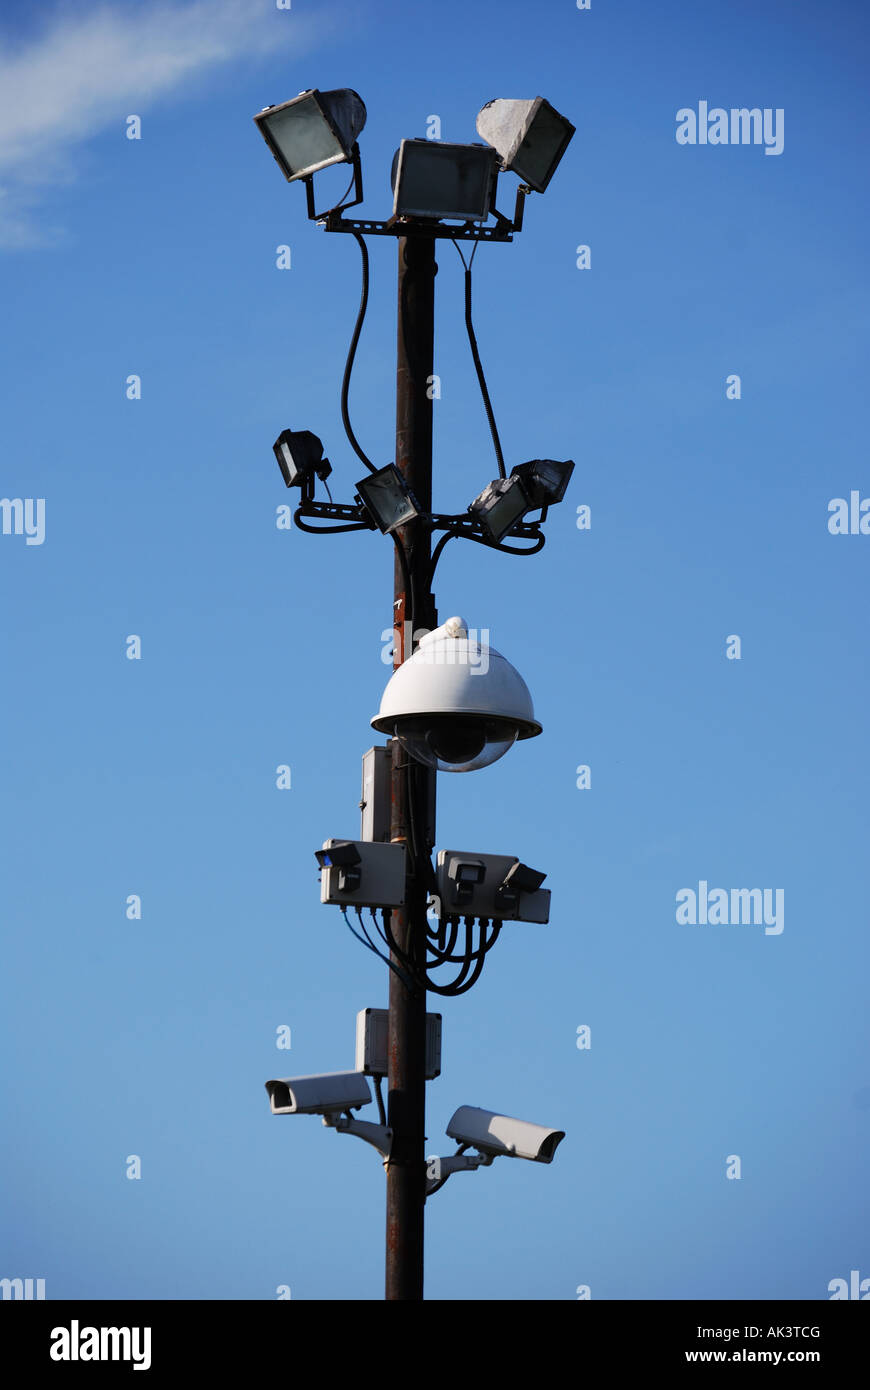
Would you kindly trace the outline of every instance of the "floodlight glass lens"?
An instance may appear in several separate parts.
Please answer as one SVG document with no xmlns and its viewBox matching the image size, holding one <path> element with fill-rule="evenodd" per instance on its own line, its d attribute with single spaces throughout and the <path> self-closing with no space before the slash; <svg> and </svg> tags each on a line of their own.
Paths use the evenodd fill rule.
<svg viewBox="0 0 870 1390">
<path fill-rule="evenodd" d="M 426 141 L 405 141 L 395 207 L 396 215 L 482 220 L 488 215 L 493 164 L 491 152 L 481 147 L 456 145 L 441 145 Z"/>
<path fill-rule="evenodd" d="M 280 445 L 281 452 L 287 469 L 287 473 L 291 480 L 294 478 L 298 470 L 294 461 L 292 453 L 288 444 L 284 440 Z"/>
<path fill-rule="evenodd" d="M 569 134 L 567 123 L 553 110 L 545 105 L 541 105 L 513 160 L 513 167 L 518 176 L 534 186 L 546 186 L 560 158 Z"/>
<path fill-rule="evenodd" d="M 506 496 L 493 506 L 486 516 L 485 520 L 487 525 L 498 540 L 502 539 L 512 527 L 523 515 L 526 509 L 526 499 L 518 488 L 513 493 Z"/>
<path fill-rule="evenodd" d="M 386 469 L 357 484 L 364 502 L 372 513 L 382 531 L 388 532 L 414 518 L 418 512 L 403 482 L 392 470 Z"/>
<path fill-rule="evenodd" d="M 294 178 L 333 159 L 344 159 L 344 150 L 332 132 L 315 99 L 311 97 L 279 111 L 264 121 L 271 137 Z"/>
</svg>

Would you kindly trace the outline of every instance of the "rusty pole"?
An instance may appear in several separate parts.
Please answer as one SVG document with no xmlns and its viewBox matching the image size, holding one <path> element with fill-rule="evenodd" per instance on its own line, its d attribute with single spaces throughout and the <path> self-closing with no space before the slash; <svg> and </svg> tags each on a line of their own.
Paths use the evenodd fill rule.
<svg viewBox="0 0 870 1390">
<path fill-rule="evenodd" d="M 387 1300 L 420 1300 L 423 1296 L 425 1169 L 425 1080 L 426 990 L 409 987 L 391 969 L 389 989 L 389 1032 L 388 1123 L 394 1135 L 387 1175 L 386 1265 L 385 1295 Z M 432 423 L 431 377 L 433 373 L 435 238 L 418 234 L 398 240 L 398 314 L 396 463 L 414 493 L 423 513 L 432 512 Z M 434 771 L 415 761 L 393 740 L 391 840 L 409 845 L 406 908 L 392 912 L 392 929 L 399 947 L 422 965 L 425 961 L 427 886 L 425 866 L 434 842 Z M 395 563 L 394 668 L 413 653 L 412 633 L 438 625 L 429 575 L 430 537 L 426 524 L 416 518 L 401 528 L 400 536 L 407 558 L 407 577 L 397 554 Z"/>
</svg>

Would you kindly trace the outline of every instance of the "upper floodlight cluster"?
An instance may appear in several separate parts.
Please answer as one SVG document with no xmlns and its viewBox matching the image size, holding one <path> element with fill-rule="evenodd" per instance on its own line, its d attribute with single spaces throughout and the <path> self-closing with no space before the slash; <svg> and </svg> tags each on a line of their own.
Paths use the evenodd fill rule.
<svg viewBox="0 0 870 1390">
<path fill-rule="evenodd" d="M 516 173 L 526 191 L 546 189 L 576 128 L 541 96 L 530 99 L 493 99 L 479 112 L 475 126 L 486 145 L 454 143 L 415 138 L 402 140 L 392 164 L 393 220 L 420 219 L 484 223 L 492 213 L 503 222 L 495 207 L 497 175 L 501 170 Z M 311 88 L 286 102 L 265 108 L 253 118 L 288 181 L 311 180 L 314 174 L 336 163 L 353 163 L 356 195 L 349 207 L 362 200 L 362 182 L 357 141 L 366 121 L 366 106 L 352 88 L 324 92 Z M 309 189 L 309 213 L 314 215 Z"/>
</svg>

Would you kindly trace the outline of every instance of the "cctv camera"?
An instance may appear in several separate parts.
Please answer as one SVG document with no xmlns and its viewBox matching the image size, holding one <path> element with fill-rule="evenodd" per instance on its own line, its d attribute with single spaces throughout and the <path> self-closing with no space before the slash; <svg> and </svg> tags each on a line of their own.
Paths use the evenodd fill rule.
<svg viewBox="0 0 870 1390">
<path fill-rule="evenodd" d="M 565 1136 L 563 1132 L 470 1106 L 463 1106 L 456 1111 L 447 1128 L 447 1135 L 461 1143 L 474 1147 L 484 1154 L 495 1156 L 512 1156 L 545 1163 L 551 1163 L 557 1146 Z"/>
<path fill-rule="evenodd" d="M 488 644 L 470 639 L 464 620 L 456 616 L 421 639 L 416 652 L 395 671 L 384 692 L 378 715 L 371 721 L 375 730 L 395 736 L 415 759 L 441 771 L 464 772 L 488 765 L 504 755 L 516 740 L 529 738 L 541 733 L 528 688 L 516 669 Z"/>
<path fill-rule="evenodd" d="M 313 1114 L 328 1115 L 360 1108 L 371 1101 L 371 1095 L 366 1077 L 358 1072 L 337 1072 L 293 1078 L 275 1079 L 266 1083 L 272 1114 Z"/>
</svg>

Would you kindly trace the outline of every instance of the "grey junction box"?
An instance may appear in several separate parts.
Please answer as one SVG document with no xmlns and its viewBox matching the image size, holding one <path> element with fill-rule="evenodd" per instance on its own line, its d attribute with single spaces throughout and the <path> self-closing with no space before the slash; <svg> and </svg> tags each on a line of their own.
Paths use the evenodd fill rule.
<svg viewBox="0 0 870 1390">
<path fill-rule="evenodd" d="M 362 786 L 360 806 L 361 816 L 361 837 L 363 841 L 390 842 L 392 752 L 390 743 L 383 745 L 376 745 L 366 751 L 362 759 Z"/>
<path fill-rule="evenodd" d="M 355 1070 L 366 1074 L 387 1076 L 388 1072 L 388 1009 L 365 1008 L 357 1013 Z M 425 1075 L 427 1080 L 432 1080 L 441 1074 L 441 1059 L 442 1015 L 438 1013 L 426 1013 L 426 1050 Z"/>
</svg>

